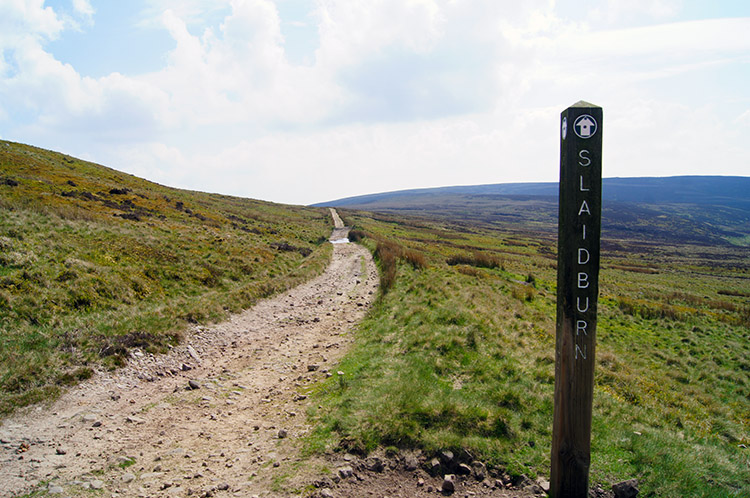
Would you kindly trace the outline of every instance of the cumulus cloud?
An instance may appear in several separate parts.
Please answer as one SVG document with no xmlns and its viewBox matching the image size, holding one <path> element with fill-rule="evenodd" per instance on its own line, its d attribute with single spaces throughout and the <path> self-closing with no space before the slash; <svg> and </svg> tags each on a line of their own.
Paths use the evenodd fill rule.
<svg viewBox="0 0 750 498">
<path fill-rule="evenodd" d="M 747 124 L 746 113 L 727 116 L 717 95 L 709 95 L 697 111 L 693 97 L 701 89 L 691 76 L 747 64 L 749 18 L 671 22 L 680 3 L 612 0 L 595 8 L 585 2 L 453 0 L 314 0 L 305 22 L 317 23 L 317 38 L 301 65 L 286 50 L 285 23 L 278 3 L 270 0 L 155 0 L 139 15 L 140 23 L 168 33 L 175 45 L 163 55 L 164 66 L 147 73 L 89 78 L 52 56 L 47 44 L 71 30 L 82 29 L 69 19 L 96 22 L 96 14 L 89 0 L 73 0 L 70 13 L 56 12 L 39 0 L 9 0 L 0 4 L 0 134 L 81 155 L 163 183 L 289 202 L 303 202 L 397 188 L 510 181 L 555 180 L 557 173 L 557 116 L 564 107 L 583 98 L 605 107 L 605 175 L 628 175 L 659 171 L 697 171 L 717 154 L 702 145 L 692 119 L 710 124 L 712 137 L 722 146 L 722 164 L 742 164 L 745 147 L 730 128 Z M 661 81 L 670 81 L 669 90 L 654 91 Z"/>
<path fill-rule="evenodd" d="M 44 7 L 43 0 L 9 0 L 0 3 L 0 47 L 4 51 L 30 39 L 37 41 L 53 39 L 57 37 L 64 27 L 64 23 L 60 20 L 51 7 Z"/>
<path fill-rule="evenodd" d="M 328 106 L 335 105 L 338 89 L 325 73 L 314 68 L 291 65 L 285 57 L 278 14 L 272 1 L 255 0 L 231 2 L 231 10 L 216 29 L 206 29 L 200 36 L 191 34 L 185 21 L 168 9 L 161 19 L 178 46 L 168 55 L 168 66 L 144 79 L 170 92 L 171 111 L 182 119 L 190 119 L 194 125 L 230 124 L 247 123 L 270 126 L 287 123 L 309 123 L 321 118 Z"/>
</svg>

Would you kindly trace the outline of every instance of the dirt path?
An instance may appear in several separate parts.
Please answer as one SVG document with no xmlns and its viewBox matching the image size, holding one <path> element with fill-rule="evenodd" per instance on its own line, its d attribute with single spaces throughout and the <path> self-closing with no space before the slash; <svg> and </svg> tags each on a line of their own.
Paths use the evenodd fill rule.
<svg viewBox="0 0 750 498">
<path fill-rule="evenodd" d="M 377 271 L 367 250 L 355 244 L 336 243 L 331 264 L 323 275 L 280 296 L 265 301 L 219 325 L 197 328 L 183 344 L 162 357 L 135 352 L 128 366 L 112 374 L 101 374 L 68 392 L 53 405 L 28 408 L 0 425 L 0 497 L 17 496 L 39 488 L 60 496 L 91 496 L 91 490 L 101 490 L 101 496 L 287 496 L 278 484 L 285 474 L 302 485 L 320 472 L 310 460 L 298 467 L 299 439 L 308 429 L 305 413 L 309 402 L 304 393 L 317 381 L 337 373 L 334 366 L 351 340 L 351 328 L 365 315 L 377 291 Z M 343 239 L 348 234 L 335 211 L 336 228 L 331 240 Z"/>
<path fill-rule="evenodd" d="M 348 241 L 347 237 L 348 237 L 349 228 L 346 227 L 335 209 L 329 207 L 332 218 L 334 222 L 334 230 L 330 238 L 331 241 L 337 242 L 341 241 L 342 242 Z"/>
<path fill-rule="evenodd" d="M 545 495 L 538 483 L 528 480 L 513 483 L 505 474 L 487 472 L 483 465 L 464 455 L 447 458 L 445 451 L 438 457 L 409 451 L 387 456 L 380 451 L 363 459 L 343 453 L 301 459 L 300 440 L 309 430 L 306 415 L 311 400 L 306 395 L 316 382 L 338 373 L 335 365 L 352 341 L 352 329 L 364 316 L 376 295 L 378 272 L 367 250 L 347 241 L 348 230 L 332 209 L 335 228 L 330 238 L 335 246 L 331 263 L 323 275 L 282 295 L 267 300 L 219 325 L 194 329 L 183 344 L 166 355 L 154 356 L 134 351 L 128 366 L 114 373 L 102 373 L 66 393 L 52 405 L 27 408 L 0 424 L 0 497 L 19 496 L 36 491 L 59 497 L 267 497 L 314 496 L 318 498 L 423 498 L 446 495 L 476 498 L 526 498 Z M 449 477 L 456 491 L 444 490 Z"/>
</svg>

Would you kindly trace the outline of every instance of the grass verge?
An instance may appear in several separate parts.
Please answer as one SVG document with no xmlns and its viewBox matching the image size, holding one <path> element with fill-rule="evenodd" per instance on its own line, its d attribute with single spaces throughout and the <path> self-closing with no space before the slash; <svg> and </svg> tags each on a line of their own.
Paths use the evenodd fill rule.
<svg viewBox="0 0 750 498">
<path fill-rule="evenodd" d="M 440 449 L 465 450 L 512 474 L 547 475 L 549 465 L 554 383 L 555 262 L 550 240 L 539 234 L 492 230 L 456 230 L 437 223 L 350 213 L 346 219 L 368 237 L 363 242 L 374 250 L 386 240 L 400 252 L 418 251 L 426 263 L 416 267 L 397 257 L 391 285 L 359 328 L 355 346 L 337 368 L 345 374 L 328 380 L 319 387 L 320 407 L 312 412 L 319 425 L 307 443 L 312 450 L 334 449 L 366 453 L 377 447 L 417 447 L 429 453 Z M 684 245 L 643 252 L 641 245 L 619 240 L 620 250 L 606 252 L 601 278 L 591 480 L 604 486 L 633 477 L 640 479 L 643 496 L 677 497 L 698 496 L 750 496 L 750 457 L 747 450 L 750 407 L 750 338 L 746 321 L 750 268 L 739 249 Z M 650 272 L 632 272 L 623 267 L 651 267 Z M 640 306 L 622 306 L 623 300 L 637 302 Z"/>
</svg>

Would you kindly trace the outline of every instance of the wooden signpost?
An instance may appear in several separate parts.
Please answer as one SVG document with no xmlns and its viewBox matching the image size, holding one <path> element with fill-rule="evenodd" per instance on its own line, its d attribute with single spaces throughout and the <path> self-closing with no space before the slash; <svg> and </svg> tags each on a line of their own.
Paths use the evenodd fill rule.
<svg viewBox="0 0 750 498">
<path fill-rule="evenodd" d="M 586 498 L 588 494 L 592 408 L 594 377 L 599 265 L 600 261 L 601 197 L 602 108 L 583 102 L 578 102 L 561 113 L 561 149 L 559 205 L 556 344 L 554 411 L 551 463 L 550 496 L 554 498 Z"/>
</svg>

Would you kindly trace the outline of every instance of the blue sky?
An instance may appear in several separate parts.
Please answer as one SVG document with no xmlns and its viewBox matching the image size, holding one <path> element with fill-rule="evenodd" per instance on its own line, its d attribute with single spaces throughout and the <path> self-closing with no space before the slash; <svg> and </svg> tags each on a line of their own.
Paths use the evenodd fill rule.
<svg viewBox="0 0 750 498">
<path fill-rule="evenodd" d="M 557 181 L 559 170 L 559 113 L 581 99 L 604 107 L 604 176 L 666 176 L 688 174 L 749 175 L 750 159 L 750 2 L 681 0 L 247 0 L 136 0 L 125 2 L 86 0 L 0 0 L 0 137 L 64 152 L 168 185 L 302 205 L 347 196 L 408 188 L 529 181 Z"/>
</svg>

